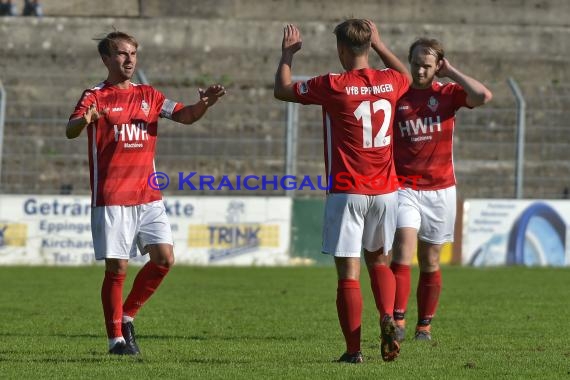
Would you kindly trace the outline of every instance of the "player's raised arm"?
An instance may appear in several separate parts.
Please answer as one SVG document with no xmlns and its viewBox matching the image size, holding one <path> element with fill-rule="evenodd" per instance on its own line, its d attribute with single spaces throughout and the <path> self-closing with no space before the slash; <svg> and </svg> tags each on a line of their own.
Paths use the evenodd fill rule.
<svg viewBox="0 0 570 380">
<path fill-rule="evenodd" d="M 185 124 L 192 124 L 198 120 L 206 113 L 207 109 L 215 104 L 219 98 L 225 95 L 226 91 L 224 87 L 218 83 L 214 85 L 210 85 L 206 90 L 199 89 L 199 101 L 194 104 L 187 106 L 172 114 L 172 120 Z"/>
<path fill-rule="evenodd" d="M 295 95 L 292 80 L 292 62 L 294 54 L 301 49 L 302 43 L 301 35 L 299 30 L 295 25 L 289 24 L 284 27 L 282 45 L 282 54 L 275 77 L 274 94 L 275 98 L 286 101 L 295 102 L 297 101 Z"/>
<path fill-rule="evenodd" d="M 446 58 L 442 58 L 441 68 L 435 73 L 439 77 L 446 77 L 451 79 L 461 85 L 467 94 L 466 101 L 467 105 L 471 107 L 477 107 L 487 103 L 492 99 L 492 92 L 481 83 L 475 79 L 463 73 L 450 64 Z"/>
<path fill-rule="evenodd" d="M 374 22 L 370 20 L 365 20 L 371 30 L 371 45 L 372 49 L 376 52 L 383 62 L 386 67 L 393 69 L 407 76 L 411 84 L 412 79 L 411 75 L 406 65 L 398 59 L 398 58 L 384 43 L 380 38 L 380 34 Z"/>
</svg>

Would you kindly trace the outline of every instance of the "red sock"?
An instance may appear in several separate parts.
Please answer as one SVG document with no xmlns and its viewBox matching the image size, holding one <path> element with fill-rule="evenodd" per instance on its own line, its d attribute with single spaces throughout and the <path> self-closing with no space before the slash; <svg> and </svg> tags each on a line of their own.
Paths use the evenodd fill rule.
<svg viewBox="0 0 570 380">
<path fill-rule="evenodd" d="M 380 314 L 380 318 L 382 318 L 386 315 L 393 316 L 395 296 L 396 286 L 396 281 L 394 275 L 389 267 L 385 265 L 375 265 L 370 271 L 372 291 L 375 299 L 377 308 Z"/>
<path fill-rule="evenodd" d="M 434 272 L 420 272 L 420 274 L 417 292 L 418 312 L 418 325 L 429 325 L 436 312 L 437 306 L 442 285 L 441 272 L 438 270 Z"/>
<path fill-rule="evenodd" d="M 101 290 L 101 297 L 106 327 L 108 338 L 122 337 L 121 326 L 123 312 L 122 303 L 122 296 L 123 284 L 127 274 L 118 274 L 106 271 Z"/>
<path fill-rule="evenodd" d="M 410 265 L 405 265 L 392 262 L 391 265 L 391 269 L 394 274 L 396 283 L 396 287 L 394 309 L 394 320 L 404 320 L 411 288 L 411 269 Z"/>
<path fill-rule="evenodd" d="M 362 299 L 359 280 L 350 279 L 338 280 L 337 297 L 336 303 L 339 321 L 345 338 L 348 353 L 355 353 L 360 351 L 361 324 L 362 310 Z"/>
<path fill-rule="evenodd" d="M 124 303 L 123 310 L 124 315 L 134 318 L 138 311 L 156 290 L 170 269 L 168 267 L 160 266 L 149 261 L 138 273 L 135 279 L 130 293 Z"/>
</svg>

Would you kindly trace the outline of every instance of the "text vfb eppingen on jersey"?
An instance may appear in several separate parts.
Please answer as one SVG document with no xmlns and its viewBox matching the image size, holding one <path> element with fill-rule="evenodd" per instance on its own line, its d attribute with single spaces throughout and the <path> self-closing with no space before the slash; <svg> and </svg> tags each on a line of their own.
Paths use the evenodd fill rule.
<svg viewBox="0 0 570 380">
<path fill-rule="evenodd" d="M 393 86 L 389 83 L 387 84 L 376 85 L 370 86 L 346 86 L 345 91 L 347 95 L 362 95 L 377 94 L 389 92 L 393 92 Z"/>
<path fill-rule="evenodd" d="M 308 175 L 299 176 L 295 175 L 223 175 L 219 176 L 199 174 L 195 172 L 177 172 L 177 190 L 182 191 L 186 190 L 195 191 L 236 191 L 240 190 L 253 191 L 274 191 L 283 190 L 288 191 L 317 190 L 346 192 L 356 190 L 377 190 L 381 192 L 404 186 L 408 188 L 417 189 L 418 180 L 422 179 L 422 175 L 402 176 L 367 176 L 357 175 L 346 172 L 339 172 L 334 177 L 318 175 L 314 178 Z M 154 172 L 149 175 L 147 183 L 153 190 L 164 190 L 170 186 L 170 176 L 163 172 Z"/>
</svg>

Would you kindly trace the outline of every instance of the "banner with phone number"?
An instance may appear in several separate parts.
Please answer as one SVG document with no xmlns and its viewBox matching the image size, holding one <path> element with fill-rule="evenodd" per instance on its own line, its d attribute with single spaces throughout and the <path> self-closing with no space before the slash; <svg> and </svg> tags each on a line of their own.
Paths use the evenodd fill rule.
<svg viewBox="0 0 570 380">
<path fill-rule="evenodd" d="M 286 265 L 289 261 L 289 250 L 291 215 L 291 199 L 287 197 L 167 197 L 164 202 L 173 233 L 176 264 L 207 265 Z M 3 195 L 0 199 L 0 265 L 60 265 L 67 266 L 95 264 L 90 224 L 90 198 L 69 196 L 39 196 Z M 131 261 L 141 264 L 148 260 L 147 254 Z"/>
</svg>

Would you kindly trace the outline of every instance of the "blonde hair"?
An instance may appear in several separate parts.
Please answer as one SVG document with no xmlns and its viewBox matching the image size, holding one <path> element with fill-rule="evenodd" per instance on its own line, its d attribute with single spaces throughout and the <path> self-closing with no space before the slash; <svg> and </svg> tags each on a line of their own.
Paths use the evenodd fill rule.
<svg viewBox="0 0 570 380">
<path fill-rule="evenodd" d="M 134 37 L 126 33 L 118 31 L 115 31 L 108 34 L 103 38 L 95 40 L 99 40 L 97 47 L 100 55 L 111 56 L 111 49 L 116 49 L 118 41 L 124 41 L 132 45 L 138 50 L 138 43 Z"/>
<path fill-rule="evenodd" d="M 411 64 L 412 54 L 416 47 L 420 47 L 422 53 L 435 56 L 437 61 L 443 60 L 444 56 L 444 51 L 443 46 L 439 40 L 435 39 L 423 38 L 419 38 L 411 44 L 409 49 L 408 60 Z"/>
<path fill-rule="evenodd" d="M 357 56 L 364 54 L 370 49 L 371 37 L 371 30 L 368 24 L 363 19 L 348 19 L 335 27 L 334 32 L 337 38 L 337 42 L 347 47 Z"/>
</svg>

